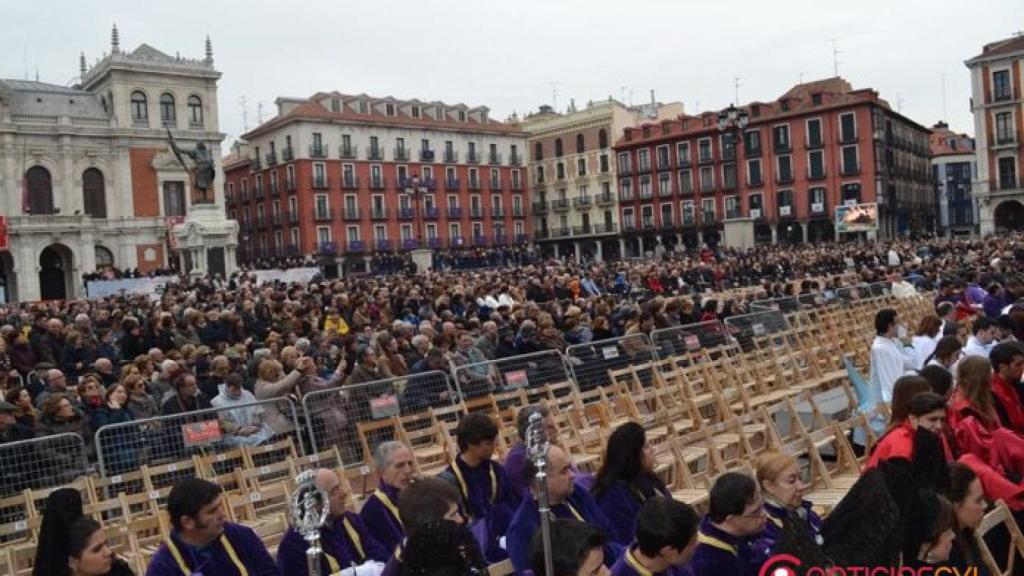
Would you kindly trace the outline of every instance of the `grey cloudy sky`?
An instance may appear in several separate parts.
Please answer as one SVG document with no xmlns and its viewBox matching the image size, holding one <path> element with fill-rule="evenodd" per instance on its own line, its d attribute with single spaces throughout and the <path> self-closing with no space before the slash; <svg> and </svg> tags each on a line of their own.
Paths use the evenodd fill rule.
<svg viewBox="0 0 1024 576">
<path fill-rule="evenodd" d="M 857 88 L 872 87 L 908 116 L 928 127 L 944 116 L 955 130 L 972 132 L 969 74 L 962 61 L 978 53 L 983 45 L 1024 28 L 1024 3 L 1019 0 L 862 0 L 855 2 L 796 0 L 757 1 L 653 0 L 386 1 L 226 0 L 155 2 L 96 0 L 89 2 L 0 0 L 0 77 L 17 78 L 39 74 L 40 80 L 66 85 L 76 78 L 80 50 L 91 61 L 109 49 L 110 24 L 117 21 L 124 50 L 144 42 L 173 55 L 202 57 L 204 35 L 211 34 L 217 68 L 224 74 L 220 84 L 220 126 L 231 141 L 243 132 L 242 95 L 247 99 L 249 128 L 255 126 L 260 102 L 265 120 L 273 115 L 276 96 L 308 96 L 320 90 L 488 105 L 495 119 L 531 111 L 557 97 L 558 108 L 609 97 L 641 103 L 653 88 L 659 101 L 680 100 L 690 113 L 727 106 L 734 98 L 734 78 L 740 77 L 739 101 L 775 99 L 796 82 L 829 77 L 833 71 L 832 39 L 837 39 L 839 72 Z"/>
</svg>

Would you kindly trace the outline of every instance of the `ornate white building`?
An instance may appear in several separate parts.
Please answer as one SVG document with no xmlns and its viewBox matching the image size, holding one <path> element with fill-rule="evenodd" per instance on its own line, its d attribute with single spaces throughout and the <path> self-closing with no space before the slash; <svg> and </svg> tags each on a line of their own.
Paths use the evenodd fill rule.
<svg viewBox="0 0 1024 576">
<path fill-rule="evenodd" d="M 234 269 L 237 225 L 223 218 L 223 175 L 218 161 L 212 203 L 203 203 L 193 191 L 189 176 L 167 147 L 167 128 L 172 131 L 180 146 L 189 150 L 204 141 L 212 158 L 219 161 L 222 135 L 218 130 L 216 72 L 209 38 L 203 60 L 170 56 L 143 43 L 132 52 L 121 51 L 116 25 L 111 35 L 111 52 L 90 67 L 81 55 L 79 82 L 71 87 L 21 80 L 0 80 L 0 212 L 7 220 L 8 248 L 0 253 L 0 300 L 9 302 L 82 297 L 82 275 L 107 266 L 147 271 L 175 266 L 191 271 L 230 274 Z"/>
</svg>

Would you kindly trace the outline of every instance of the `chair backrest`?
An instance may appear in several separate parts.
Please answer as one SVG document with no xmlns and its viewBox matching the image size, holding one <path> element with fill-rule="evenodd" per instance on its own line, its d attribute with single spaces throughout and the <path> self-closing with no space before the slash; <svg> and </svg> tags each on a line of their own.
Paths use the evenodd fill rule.
<svg viewBox="0 0 1024 576">
<path fill-rule="evenodd" d="M 984 516 L 979 528 L 973 532 L 983 559 L 991 575 L 1010 576 L 1015 573 L 1015 567 L 1018 561 L 1024 560 L 1024 537 L 1010 510 L 1004 501 L 1000 500 L 995 503 L 995 508 Z M 1010 537 L 1005 567 L 1001 567 L 995 558 L 985 539 L 986 535 L 999 526 L 1004 526 Z"/>
</svg>

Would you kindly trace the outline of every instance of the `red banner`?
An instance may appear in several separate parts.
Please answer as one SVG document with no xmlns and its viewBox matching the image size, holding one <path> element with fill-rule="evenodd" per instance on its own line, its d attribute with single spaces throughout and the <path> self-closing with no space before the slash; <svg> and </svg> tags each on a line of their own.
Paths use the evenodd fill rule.
<svg viewBox="0 0 1024 576">
<path fill-rule="evenodd" d="M 0 250 L 7 250 L 9 246 L 8 241 L 8 226 L 6 216 L 0 216 Z"/>
</svg>

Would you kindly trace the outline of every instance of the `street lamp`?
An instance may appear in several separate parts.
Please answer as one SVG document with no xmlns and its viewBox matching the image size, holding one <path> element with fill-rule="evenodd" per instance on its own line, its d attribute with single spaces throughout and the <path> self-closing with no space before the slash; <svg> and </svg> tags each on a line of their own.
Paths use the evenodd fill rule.
<svg viewBox="0 0 1024 576">
<path fill-rule="evenodd" d="M 721 111 L 718 117 L 718 126 L 720 131 L 732 133 L 743 129 L 747 126 L 749 119 L 749 115 L 747 111 L 743 109 L 737 109 L 733 103 L 725 110 Z"/>
<path fill-rule="evenodd" d="M 429 187 L 426 181 L 422 181 L 418 175 L 415 175 L 403 181 L 403 191 L 413 199 L 414 213 L 414 218 L 418 221 L 417 232 L 417 244 L 419 248 L 423 248 L 423 233 L 425 216 L 421 210 L 421 201 L 425 200 L 425 195 L 429 191 Z"/>
</svg>

